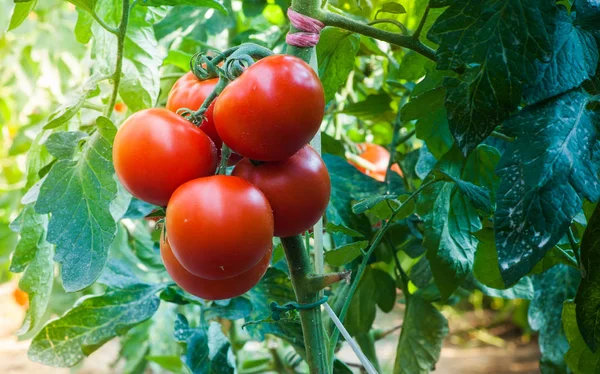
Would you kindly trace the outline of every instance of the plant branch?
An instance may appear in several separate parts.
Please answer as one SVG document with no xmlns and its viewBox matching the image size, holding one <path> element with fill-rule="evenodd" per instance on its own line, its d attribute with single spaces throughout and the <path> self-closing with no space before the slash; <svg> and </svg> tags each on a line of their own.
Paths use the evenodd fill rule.
<svg viewBox="0 0 600 374">
<path fill-rule="evenodd" d="M 114 109 L 118 94 L 121 78 L 123 59 L 124 45 L 129 19 L 130 6 L 129 5 L 129 0 L 123 0 L 123 4 L 122 17 L 119 26 L 117 36 L 117 57 L 114 75 L 113 91 L 107 108 L 105 113 L 106 117 L 110 117 Z"/>
<path fill-rule="evenodd" d="M 384 180 L 385 183 L 388 183 L 390 175 L 390 169 L 394 163 L 396 148 L 399 143 L 400 139 L 400 128 L 402 124 L 400 118 L 400 111 L 398 111 L 398 115 L 395 121 L 394 120 L 393 133 L 392 142 L 391 142 L 389 151 L 390 155 L 388 163 Z M 388 193 L 389 191 L 389 184 L 388 186 Z"/>
<path fill-rule="evenodd" d="M 95 20 L 107 31 L 112 34 L 117 35 L 119 34 L 119 29 L 117 28 L 115 28 L 107 24 L 96 12 L 92 12 L 92 15 Z"/>
<path fill-rule="evenodd" d="M 414 39 L 418 40 L 425 24 L 429 13 L 430 7 L 429 3 L 425 9 L 424 13 L 417 28 L 413 34 L 412 36 Z"/>
<path fill-rule="evenodd" d="M 338 272 L 319 275 L 311 275 L 307 277 L 308 289 L 314 292 L 319 292 L 325 288 L 331 285 L 340 281 L 345 280 L 349 281 L 351 276 L 351 271 L 344 271 L 342 272 Z"/>
<path fill-rule="evenodd" d="M 500 139 L 510 142 L 511 142 L 515 140 L 514 138 L 501 133 L 497 131 L 493 131 L 490 135 L 491 136 Z"/>
<path fill-rule="evenodd" d="M 303 239 L 300 235 L 281 239 L 286 257 L 295 294 L 298 303 L 303 304 L 316 303 L 319 299 L 319 292 L 315 292 L 310 289 L 308 279 L 313 275 L 311 271 L 312 267 L 309 255 L 304 246 Z M 329 373 L 325 344 L 327 340 L 324 329 L 320 307 L 299 310 L 302 327 L 306 352 L 306 360 L 309 366 L 311 374 L 318 374 Z"/>
<path fill-rule="evenodd" d="M 398 21 L 397 20 L 384 18 L 385 19 L 376 19 L 369 22 L 368 25 L 374 25 L 383 23 L 387 23 L 392 24 L 399 28 L 402 32 L 403 35 L 407 35 L 408 31 L 405 25 L 404 25 Z"/>
<path fill-rule="evenodd" d="M 379 29 L 364 23 L 346 17 L 341 15 L 326 11 L 321 11 L 317 13 L 317 18 L 326 25 L 338 27 L 350 31 L 354 32 L 396 45 L 412 50 L 435 62 L 435 51 L 411 36 L 408 36 Z"/>
<path fill-rule="evenodd" d="M 572 227 L 569 227 L 568 232 L 567 230 L 567 235 L 571 248 L 573 251 L 579 268 L 581 273 L 582 278 L 585 278 L 587 276 L 586 271 L 581 261 L 580 256 L 580 246 L 577 241 L 574 234 Z"/>
<path fill-rule="evenodd" d="M 416 197 L 424 190 L 438 181 L 436 180 L 432 180 L 423 184 L 393 211 L 389 218 L 376 234 L 366 253 L 363 257 L 361 262 L 357 270 L 349 292 L 339 315 L 340 322 L 344 322 L 348 312 L 353 296 L 356 291 L 361 278 L 368 264 L 370 258 L 393 222 L 396 215 L 403 207 Z M 339 331 L 334 329 L 330 342 L 330 352 L 333 352 L 339 338 Z"/>
<path fill-rule="evenodd" d="M 87 101 L 83 103 L 82 107 L 87 109 L 91 109 L 99 112 L 103 112 L 105 108 L 103 106 L 89 102 L 87 102 Z"/>
</svg>

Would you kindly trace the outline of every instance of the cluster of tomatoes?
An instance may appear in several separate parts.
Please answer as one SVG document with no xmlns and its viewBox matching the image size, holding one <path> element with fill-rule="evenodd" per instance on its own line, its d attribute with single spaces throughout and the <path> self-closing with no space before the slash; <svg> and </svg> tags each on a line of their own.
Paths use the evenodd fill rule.
<svg viewBox="0 0 600 374">
<path fill-rule="evenodd" d="M 286 237 L 300 234 L 311 228 L 323 215 L 330 197 L 330 180 L 326 167 L 318 153 L 307 144 L 319 129 L 324 113 L 324 91 L 318 76 L 304 61 L 292 56 L 273 55 L 256 62 L 226 87 L 207 109 L 202 123 L 197 127 L 176 113 L 181 107 L 196 111 L 216 86 L 218 79 L 199 80 L 190 72 L 179 79 L 170 92 L 166 109 L 154 108 L 135 113 L 123 123 L 114 140 L 113 157 L 116 174 L 123 185 L 133 196 L 150 203 L 166 207 L 166 227 L 161 238 L 161 254 L 167 271 L 176 283 L 191 294 L 210 300 L 231 298 L 243 294 L 257 284 L 267 270 L 271 257 L 273 236 Z M 228 163 L 235 166 L 231 175 L 215 175 L 223 142 L 234 152 Z"/>
</svg>

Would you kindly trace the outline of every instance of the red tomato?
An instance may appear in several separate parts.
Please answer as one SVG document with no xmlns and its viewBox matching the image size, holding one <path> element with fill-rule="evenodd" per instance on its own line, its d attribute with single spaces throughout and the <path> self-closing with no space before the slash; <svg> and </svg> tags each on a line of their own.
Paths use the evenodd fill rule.
<svg viewBox="0 0 600 374">
<path fill-rule="evenodd" d="M 189 293 L 198 297 L 209 300 L 218 300 L 232 298 L 239 296 L 247 292 L 259 282 L 266 272 L 270 262 L 272 251 L 272 247 L 269 248 L 267 252 L 259 262 L 248 270 L 236 276 L 230 278 L 218 280 L 211 280 L 196 276 L 189 272 L 178 262 L 173 253 L 168 240 L 164 241 L 161 235 L 160 249 L 162 258 L 168 273 L 175 282 L 183 289 Z"/>
<path fill-rule="evenodd" d="M 307 145 L 291 157 L 282 161 L 269 163 L 264 163 L 257 166 L 253 164 L 246 158 L 239 162 L 234 169 L 232 175 L 241 177 L 249 181 L 257 187 L 264 193 L 273 209 L 275 227 L 274 232 L 275 236 L 286 237 L 300 234 L 308 230 L 323 216 L 330 198 L 331 187 L 329 175 L 326 166 L 316 151 L 311 146 Z"/>
<path fill-rule="evenodd" d="M 383 182 L 385 179 L 386 172 L 390 157 L 390 154 L 388 150 L 380 145 L 368 143 L 362 143 L 357 145 L 362 152 L 359 156 L 365 160 L 373 164 L 374 168 L 372 169 L 368 169 L 350 160 L 349 163 L 354 166 L 363 173 L 379 181 Z M 391 166 L 391 170 L 402 176 L 401 170 L 397 164 Z"/>
<path fill-rule="evenodd" d="M 166 218 L 167 235 L 175 256 L 185 269 L 197 276 L 213 280 L 229 278 L 247 271 L 259 262 L 271 248 L 273 235 L 273 213 L 268 201 L 261 191 L 244 179 L 232 176 L 218 175 L 191 181 L 184 184 L 174 192 L 167 207 Z"/>
<path fill-rule="evenodd" d="M 204 81 L 199 80 L 192 72 L 188 72 L 176 81 L 169 94 L 166 106 L 167 109 L 176 113 L 178 109 L 185 108 L 195 111 L 199 109 L 205 100 L 214 89 L 218 81 L 218 78 L 209 79 Z M 205 114 L 205 120 L 200 124 L 200 129 L 209 136 L 217 148 L 217 152 L 220 156 L 222 141 L 216 130 L 213 119 L 213 112 L 216 99 L 209 106 Z M 242 158 L 236 154 L 232 154 L 228 161 L 228 165 L 233 165 Z"/>
<path fill-rule="evenodd" d="M 214 120 L 217 131 L 221 138 L 234 152 L 251 159 L 265 161 L 279 161 L 290 157 L 311 140 L 319 129 L 324 113 L 324 91 L 318 77 L 308 64 L 296 57 L 283 55 L 273 55 L 260 60 L 248 68 L 244 73 L 225 88 L 216 102 L 214 110 Z"/>
<path fill-rule="evenodd" d="M 127 106 L 122 102 L 117 102 L 114 107 L 114 110 L 119 113 L 125 113 L 127 109 Z"/>
<path fill-rule="evenodd" d="M 29 306 L 29 298 L 28 294 L 20 289 L 20 288 L 16 287 L 13 292 L 13 297 L 16 303 L 23 307 L 26 310 Z"/>
<path fill-rule="evenodd" d="M 116 173 L 121 183 L 131 194 L 140 199 L 150 203 L 162 206 L 166 205 L 172 193 L 182 184 L 193 179 L 214 174 L 217 163 L 217 156 L 216 149 L 211 139 L 196 127 L 181 117 L 165 109 L 154 108 L 140 111 L 134 114 L 125 121 L 117 133 L 113 147 L 113 160 Z"/>
</svg>

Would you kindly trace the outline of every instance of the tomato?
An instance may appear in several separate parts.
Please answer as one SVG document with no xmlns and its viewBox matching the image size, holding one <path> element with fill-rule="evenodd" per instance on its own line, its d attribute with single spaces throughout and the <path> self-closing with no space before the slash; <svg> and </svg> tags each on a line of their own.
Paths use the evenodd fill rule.
<svg viewBox="0 0 600 374">
<path fill-rule="evenodd" d="M 114 110 L 119 113 L 125 113 L 127 110 L 127 106 L 122 102 L 117 102 L 114 106 Z"/>
<path fill-rule="evenodd" d="M 362 153 L 358 156 L 374 165 L 374 169 L 368 169 L 350 160 L 349 163 L 354 166 L 363 173 L 379 181 L 384 182 L 386 173 L 390 157 L 390 154 L 388 150 L 380 145 L 368 143 L 357 144 Z M 392 165 L 391 170 L 402 176 L 402 172 L 398 164 Z"/>
<path fill-rule="evenodd" d="M 215 105 L 214 112 L 215 125 L 220 138 L 235 152 L 250 159 L 265 161 L 279 161 L 290 157 L 311 140 L 319 129 L 324 113 L 324 91 L 318 77 L 308 64 L 296 57 L 283 55 L 273 55 L 260 60 L 248 68 L 242 75 L 227 86 L 220 95 Z"/>
<path fill-rule="evenodd" d="M 255 165 L 250 160 L 246 158 L 239 162 L 233 170 L 232 175 L 241 177 L 249 181 L 261 190 L 265 195 L 273 210 L 275 228 L 274 229 L 274 236 L 287 237 L 300 234 L 311 228 L 323 215 L 329 201 L 331 189 L 329 174 L 325 165 L 318 153 L 311 146 L 307 145 L 291 157 L 282 161 Z"/>
<path fill-rule="evenodd" d="M 217 164 L 217 156 L 216 149 L 210 138 L 192 124 L 181 117 L 165 109 L 154 108 L 144 110 L 134 114 L 126 120 L 118 131 L 114 141 L 113 150 L 113 160 L 116 173 L 121 183 L 131 194 L 140 199 L 156 205 L 165 206 L 173 192 L 182 184 L 193 179 L 214 174 Z"/>
<path fill-rule="evenodd" d="M 29 298 L 28 294 L 20 289 L 20 288 L 16 287 L 13 292 L 13 297 L 16 303 L 25 308 L 25 309 L 28 308 L 29 304 Z"/>
<path fill-rule="evenodd" d="M 230 278 L 217 280 L 211 280 L 194 275 L 188 271 L 178 262 L 173 253 L 168 240 L 165 241 L 161 235 L 160 247 L 161 255 L 167 271 L 173 280 L 183 289 L 189 293 L 198 297 L 209 300 L 218 300 L 232 298 L 242 295 L 248 291 L 257 284 L 267 271 L 271 259 L 272 247 L 269 248 L 267 252 L 258 263 L 246 271 L 236 276 Z"/>
<path fill-rule="evenodd" d="M 195 111 L 199 109 L 205 100 L 214 89 L 219 79 L 215 78 L 202 81 L 197 78 L 192 72 L 191 71 L 179 78 L 173 86 L 169 94 L 166 106 L 167 109 L 176 113 L 178 109 L 185 108 Z M 200 124 L 200 129 L 211 138 L 217 148 L 217 153 L 220 155 L 222 144 L 223 143 L 216 130 L 213 119 L 213 112 L 216 99 L 209 106 L 205 114 L 205 120 Z M 233 152 L 228 161 L 228 165 L 233 165 L 242 158 Z"/>
<path fill-rule="evenodd" d="M 168 204 L 166 214 L 167 235 L 175 256 L 185 269 L 197 276 L 209 279 L 223 279 L 232 277 L 247 271 L 259 262 L 271 247 L 273 235 L 273 213 L 268 200 L 260 190 L 244 179 L 233 176 L 216 175 L 191 181 L 184 184 L 175 191 Z"/>
</svg>

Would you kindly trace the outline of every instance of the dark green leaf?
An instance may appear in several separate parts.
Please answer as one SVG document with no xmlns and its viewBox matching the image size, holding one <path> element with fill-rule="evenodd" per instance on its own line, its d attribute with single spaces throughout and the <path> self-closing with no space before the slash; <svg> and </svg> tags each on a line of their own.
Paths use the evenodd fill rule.
<svg viewBox="0 0 600 374">
<path fill-rule="evenodd" d="M 327 103 L 334 98 L 336 93 L 341 86 L 345 84 L 350 73 L 353 70 L 355 57 L 360 47 L 360 38 L 358 34 L 354 34 L 334 27 L 327 27 L 322 30 L 318 44 L 316 48 L 319 65 L 319 73 L 325 92 L 325 99 Z"/>
<path fill-rule="evenodd" d="M 120 350 L 119 355 L 121 359 L 125 360 L 125 364 L 123 370 L 123 374 L 143 374 L 147 364 L 146 356 L 148 352 L 149 340 L 149 330 L 152 324 L 151 319 L 134 327 L 121 337 L 120 342 L 121 347 Z"/>
<path fill-rule="evenodd" d="M 373 269 L 368 266 L 365 270 L 350 304 L 347 317 L 344 323 L 344 325 L 352 336 L 362 333 L 368 333 L 375 318 L 377 312 L 376 308 L 376 304 L 379 299 L 379 286 L 376 282 Z"/>
<path fill-rule="evenodd" d="M 68 132 L 56 132 L 51 134 L 45 144 L 48 151 L 55 157 L 60 160 L 63 159 L 72 159 L 77 151 L 80 140 L 87 138 L 87 134 L 80 131 L 72 131 Z"/>
<path fill-rule="evenodd" d="M 448 333 L 448 325 L 444 316 L 431 304 L 417 296 L 413 296 L 408 303 L 396 354 L 396 357 L 393 374 L 402 374 L 428 373 L 434 369 L 437 362 L 439 360 L 443 341 Z"/>
<path fill-rule="evenodd" d="M 432 274 L 431 269 L 429 262 L 426 257 L 427 256 L 422 256 L 410 269 L 408 274 L 409 278 L 414 285 L 419 288 L 423 288 L 427 286 L 430 282 L 432 278 Z"/>
<path fill-rule="evenodd" d="M 325 230 L 329 233 L 339 233 L 352 237 L 362 238 L 364 235 L 357 231 L 346 226 L 342 224 L 337 224 L 330 222 L 328 222 L 325 228 Z"/>
<path fill-rule="evenodd" d="M 596 373 L 600 371 L 600 354 L 592 352 L 586 344 L 581 335 L 578 326 L 576 316 L 576 307 L 574 303 L 569 301 L 564 303 L 562 314 L 562 320 L 564 332 L 568 343 L 568 350 L 564 358 L 569 368 L 576 374 L 581 374 Z"/>
<path fill-rule="evenodd" d="M 362 119 L 369 120 L 385 118 L 387 115 L 392 114 L 390 106 L 391 102 L 390 96 L 386 94 L 369 95 L 365 100 L 349 104 L 345 106 L 341 113 L 361 118 Z"/>
<path fill-rule="evenodd" d="M 566 366 L 563 358 L 569 347 L 561 322 L 562 306 L 566 300 L 573 297 L 579 281 L 578 271 L 565 265 L 558 265 L 542 274 L 533 276 L 535 295 L 529 307 L 528 318 L 530 326 L 539 333 L 539 343 L 542 356 L 540 363 L 541 368 L 553 368 L 557 371 L 547 371 L 550 372 L 566 372 Z"/>
<path fill-rule="evenodd" d="M 576 18 L 576 22 L 581 24 L 593 30 L 600 30 L 600 3 L 596 0 L 574 0 L 574 8 L 577 14 Z"/>
<path fill-rule="evenodd" d="M 139 285 L 148 285 L 147 283 L 140 280 L 126 263 L 116 260 L 111 259 L 106 266 L 97 281 L 112 288 L 119 289 L 133 288 Z"/>
<path fill-rule="evenodd" d="M 231 320 L 235 320 L 248 317 L 252 311 L 252 303 L 248 298 L 242 297 L 237 297 L 230 300 L 225 300 L 227 303 L 219 303 L 221 304 L 214 303 L 210 307 L 205 309 L 205 318 L 210 319 L 219 317 Z"/>
<path fill-rule="evenodd" d="M 159 207 L 145 202 L 134 197 L 131 200 L 128 208 L 123 218 L 136 219 L 142 218 L 148 215 L 155 210 L 159 209 Z"/>
<path fill-rule="evenodd" d="M 374 269 L 373 272 L 374 283 L 375 283 L 377 290 L 377 304 L 382 311 L 388 313 L 392 310 L 395 304 L 396 300 L 396 287 L 394 279 L 386 272 L 382 270 L 378 269 Z"/>
<path fill-rule="evenodd" d="M 155 294 L 160 288 L 156 286 L 141 285 L 122 289 L 110 289 L 103 295 L 84 298 L 81 302 L 61 318 L 50 323 L 43 328 L 33 340 L 29 349 L 28 355 L 31 360 L 47 365 L 59 367 L 69 367 L 76 364 L 115 336 L 122 335 L 130 328 L 150 318 L 155 312 L 159 305 L 159 299 Z"/>
<path fill-rule="evenodd" d="M 469 200 L 474 207 L 484 213 L 491 214 L 493 210 L 489 191 L 486 189 L 469 182 L 454 177 L 448 176 L 456 185 L 465 198 Z"/>
<path fill-rule="evenodd" d="M 427 148 L 435 158 L 440 159 L 452 148 L 454 141 L 449 129 L 447 115 L 445 108 L 429 113 L 418 120 L 415 126 L 416 130 L 416 136 L 427 144 Z"/>
<path fill-rule="evenodd" d="M 385 195 L 372 196 L 362 200 L 352 206 L 353 213 L 357 214 L 361 214 L 373 208 L 381 202 L 390 200 L 394 200 L 398 197 L 393 194 L 387 194 Z"/>
<path fill-rule="evenodd" d="M 600 193 L 596 167 L 592 162 L 592 149 L 597 137 L 592 113 L 586 110 L 587 96 L 579 92 L 571 92 L 548 102 L 524 110 L 505 123 L 505 130 L 517 139 L 509 145 L 500 162 L 497 171 L 501 178 L 497 199 L 497 208 L 495 218 L 496 243 L 502 276 L 507 284 L 511 284 L 530 271 L 560 239 L 577 213 L 581 210 L 583 198 L 596 202 Z"/>
<path fill-rule="evenodd" d="M 428 116 L 444 108 L 445 89 L 443 87 L 439 87 L 425 92 L 418 96 L 413 98 L 401 108 L 401 117 L 403 121 L 408 121 L 422 118 Z"/>
<path fill-rule="evenodd" d="M 12 30 L 16 28 L 26 19 L 30 12 L 34 9 L 37 4 L 37 0 L 34 0 L 26 2 L 16 2 L 10 23 L 8 29 L 8 31 Z"/>
<path fill-rule="evenodd" d="M 110 211 L 110 203 L 116 196 L 117 186 L 112 176 L 113 172 L 111 144 L 116 132 L 114 125 L 106 117 L 99 117 L 96 122 L 97 130 L 86 143 L 77 160 L 60 160 L 54 165 L 41 187 L 39 197 L 35 205 L 36 212 L 43 214 L 52 213 L 48 229 L 47 241 L 56 245 L 56 261 L 62 264 L 62 277 L 64 286 L 67 291 L 75 291 L 85 288 L 95 281 L 100 274 L 106 262 L 110 245 L 116 233 L 116 225 Z"/>
<path fill-rule="evenodd" d="M 580 254 L 583 276 L 575 298 L 577 321 L 582 337 L 588 346 L 592 351 L 596 352 L 600 343 L 600 327 L 597 322 L 600 317 L 600 208 L 598 204 L 585 230 L 580 247 Z"/>
<path fill-rule="evenodd" d="M 402 58 L 401 64 L 399 69 L 394 78 L 407 80 L 412 81 L 417 80 L 425 75 L 427 71 L 427 69 L 431 69 L 435 63 L 420 54 L 413 51 L 408 51 Z"/>
<path fill-rule="evenodd" d="M 186 318 L 180 314 L 175 322 L 175 329 L 174 334 L 176 340 L 187 343 L 187 352 L 184 359 L 186 364 L 193 374 L 231 373 L 235 373 L 235 360 L 231 351 L 230 343 L 221 331 L 221 325 L 216 322 L 210 322 L 209 327 L 203 324 L 196 328 L 190 327 Z"/>
<path fill-rule="evenodd" d="M 367 241 L 359 241 L 348 244 L 342 246 L 330 251 L 326 252 L 324 256 L 325 260 L 329 265 L 334 266 L 342 266 L 349 263 L 361 255 L 362 251 L 368 246 L 369 242 Z"/>
<path fill-rule="evenodd" d="M 505 289 L 497 289 L 488 287 L 480 283 L 474 278 L 470 276 L 467 281 L 472 281 L 476 288 L 480 290 L 483 293 L 488 296 L 506 299 L 521 299 L 530 300 L 534 297 L 534 292 L 531 279 L 527 277 L 522 278 L 519 282 L 513 286 L 509 288 Z"/>
<path fill-rule="evenodd" d="M 534 79 L 536 74 L 535 60 L 548 61 L 552 55 L 552 36 L 555 30 L 556 8 L 555 3 L 544 0 L 531 0 L 525 5 L 521 0 L 488 0 L 476 2 L 439 0 L 434 2 L 435 6 L 451 6 L 437 19 L 427 36 L 439 45 L 436 55 L 438 70 L 467 69 L 459 78 L 447 78 L 444 83 L 447 90 L 446 103 L 450 128 L 461 150 L 466 154 L 487 137 L 520 103 L 523 82 Z"/>
<path fill-rule="evenodd" d="M 598 47 L 591 33 L 573 25 L 571 17 L 563 8 L 558 14 L 556 34 L 554 41 L 554 53 L 549 63 L 535 62 L 540 72 L 536 81 L 524 87 L 524 98 L 529 104 L 536 103 L 579 86 L 582 82 L 594 75 L 598 62 Z"/>
</svg>

